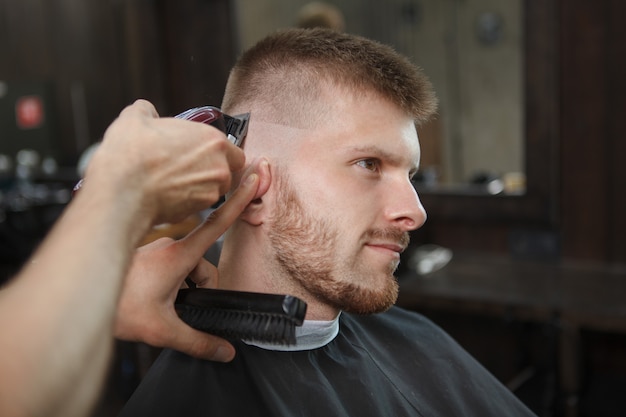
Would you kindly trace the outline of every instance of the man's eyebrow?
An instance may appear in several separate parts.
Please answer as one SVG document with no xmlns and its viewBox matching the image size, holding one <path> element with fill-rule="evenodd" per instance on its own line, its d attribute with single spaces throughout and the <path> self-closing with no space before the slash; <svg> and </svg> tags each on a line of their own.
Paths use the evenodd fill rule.
<svg viewBox="0 0 626 417">
<path fill-rule="evenodd" d="M 359 153 L 370 154 L 379 158 L 395 166 L 400 166 L 406 163 L 408 159 L 403 155 L 398 154 L 389 152 L 385 150 L 378 146 L 372 145 L 368 145 L 366 146 L 354 146 L 349 148 L 350 151 Z M 416 171 L 419 166 L 419 161 L 410 160 L 409 162 L 412 171 Z"/>
</svg>

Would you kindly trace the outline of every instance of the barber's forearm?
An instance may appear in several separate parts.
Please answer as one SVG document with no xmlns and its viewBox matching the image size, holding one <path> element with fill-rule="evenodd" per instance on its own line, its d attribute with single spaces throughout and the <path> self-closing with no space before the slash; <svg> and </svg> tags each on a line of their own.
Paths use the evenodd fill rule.
<svg viewBox="0 0 626 417">
<path fill-rule="evenodd" d="M 0 346 L 3 375 L 0 381 L 0 395 L 11 401 L 0 400 L 0 415 L 25 412 L 31 415 L 85 415 L 97 397 L 101 387 L 112 348 L 112 324 L 118 295 L 135 246 L 150 225 L 150 221 L 142 216 L 140 203 L 131 192 L 115 196 L 113 186 L 110 191 L 82 190 L 66 211 L 37 252 L 12 285 L 0 292 L 0 326 L 5 336 L 0 336 Z M 15 410 L 2 410 L 2 404 L 16 404 Z"/>
<path fill-rule="evenodd" d="M 243 151 L 226 140 L 223 133 L 212 127 L 199 123 L 170 118 L 160 118 L 150 102 L 139 100 L 124 109 L 106 131 L 101 145 L 89 163 L 84 186 L 29 263 L 6 289 L 0 291 L 0 415 L 85 415 L 101 387 L 112 345 L 112 329 L 118 296 L 136 246 L 153 222 L 177 221 L 214 203 L 230 187 L 230 173 L 242 169 L 246 160 Z"/>
</svg>

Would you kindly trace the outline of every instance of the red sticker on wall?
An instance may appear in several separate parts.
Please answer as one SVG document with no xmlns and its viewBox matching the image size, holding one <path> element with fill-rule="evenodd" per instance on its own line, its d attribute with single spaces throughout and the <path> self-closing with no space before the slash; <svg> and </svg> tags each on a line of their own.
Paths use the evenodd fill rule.
<svg viewBox="0 0 626 417">
<path fill-rule="evenodd" d="M 16 103 L 16 120 L 17 126 L 21 129 L 31 129 L 36 128 L 42 125 L 44 121 L 44 107 L 42 98 L 39 96 L 25 96 L 18 99 Z"/>
</svg>

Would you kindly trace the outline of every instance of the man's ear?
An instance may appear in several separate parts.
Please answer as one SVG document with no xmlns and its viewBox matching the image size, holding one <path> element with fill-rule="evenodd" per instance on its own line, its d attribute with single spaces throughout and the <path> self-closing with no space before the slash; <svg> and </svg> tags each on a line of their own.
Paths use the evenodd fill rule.
<svg viewBox="0 0 626 417">
<path fill-rule="evenodd" d="M 253 226 L 259 226 L 263 224 L 265 220 L 267 211 L 267 204 L 265 204 L 262 197 L 261 197 L 254 200 L 250 203 L 248 205 L 240 215 L 239 218 Z"/>
<path fill-rule="evenodd" d="M 269 212 L 266 198 L 270 198 L 267 194 L 270 187 L 271 181 L 271 176 L 269 163 L 266 159 L 262 159 L 255 170 L 259 178 L 259 185 L 255 197 L 242 213 L 240 216 L 241 219 L 254 226 L 262 225 Z"/>
</svg>

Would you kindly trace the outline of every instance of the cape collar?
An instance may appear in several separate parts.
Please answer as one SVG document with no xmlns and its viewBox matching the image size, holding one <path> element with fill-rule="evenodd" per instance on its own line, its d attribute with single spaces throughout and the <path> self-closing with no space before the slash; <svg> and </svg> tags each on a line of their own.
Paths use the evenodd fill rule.
<svg viewBox="0 0 626 417">
<path fill-rule="evenodd" d="M 340 314 L 334 320 L 328 321 L 323 321 L 305 320 L 302 326 L 296 328 L 296 345 L 278 345 L 261 343 L 250 341 L 243 341 L 247 344 L 267 350 L 280 351 L 297 351 L 312 350 L 320 348 L 331 342 L 337 335 L 339 331 L 339 320 Z"/>
</svg>

